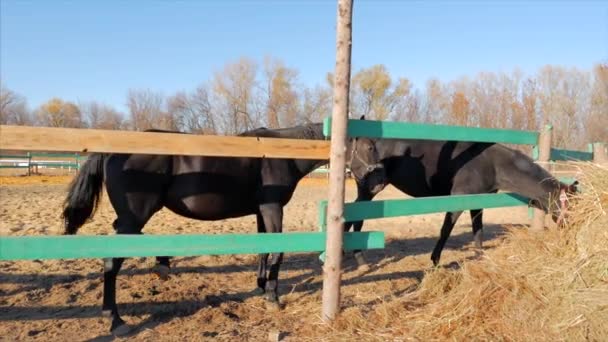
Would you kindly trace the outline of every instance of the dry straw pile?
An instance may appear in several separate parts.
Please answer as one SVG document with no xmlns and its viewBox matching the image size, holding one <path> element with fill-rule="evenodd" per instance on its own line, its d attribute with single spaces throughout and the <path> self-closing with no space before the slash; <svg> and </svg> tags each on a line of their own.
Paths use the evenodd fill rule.
<svg viewBox="0 0 608 342">
<path fill-rule="evenodd" d="M 516 228 L 510 229 L 504 244 L 493 250 L 487 251 L 479 260 L 463 261 L 458 269 L 441 268 L 427 272 L 417 290 L 403 296 L 391 298 L 370 313 L 341 318 L 337 324 L 354 334 L 380 340 L 418 340 L 422 341 L 441 340 L 568 341 L 605 341 L 608 337 L 608 168 L 581 162 L 579 181 L 583 192 L 572 201 L 567 227 L 561 229 L 553 228 L 538 233 Z"/>
</svg>

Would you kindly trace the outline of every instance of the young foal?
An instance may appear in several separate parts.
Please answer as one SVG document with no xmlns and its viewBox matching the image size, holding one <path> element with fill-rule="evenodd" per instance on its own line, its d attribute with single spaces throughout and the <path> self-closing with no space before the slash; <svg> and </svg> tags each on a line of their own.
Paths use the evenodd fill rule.
<svg viewBox="0 0 608 342">
<path fill-rule="evenodd" d="M 569 186 L 560 182 L 544 169 L 536 164 L 532 159 L 520 152 L 499 144 L 443 141 L 385 139 L 377 141 L 376 147 L 384 165 L 388 183 L 405 193 L 414 197 L 441 196 L 464 194 L 494 193 L 500 190 L 514 192 L 531 199 L 530 205 L 541 209 L 546 212 L 551 211 L 554 221 L 562 221 L 567 205 L 565 194 L 574 192 L 576 184 Z M 439 263 L 441 253 L 454 225 L 463 211 L 446 213 L 440 236 L 433 251 L 431 258 L 435 266 Z M 482 240 L 482 209 L 470 210 L 475 244 L 477 248 L 481 248 Z M 364 180 L 358 182 L 358 196 L 356 201 L 369 201 L 379 192 L 369 191 Z M 354 223 L 354 231 L 362 230 L 363 221 L 347 223 L 344 227 L 347 232 Z M 360 250 L 355 252 L 355 257 L 360 266 L 365 263 Z"/>
<path fill-rule="evenodd" d="M 327 160 L 278 159 L 124 154 L 92 154 L 70 186 L 63 213 L 66 234 L 74 234 L 94 212 L 99 200 L 104 180 L 110 201 L 117 215 L 113 225 L 117 234 L 140 234 L 144 226 L 154 213 L 165 207 L 180 215 L 197 220 L 218 220 L 256 214 L 258 233 L 282 233 L 283 208 L 289 201 L 300 179 L 319 166 L 327 163 Z M 371 181 L 369 191 L 378 191 L 385 181 L 379 161 L 374 144 L 368 139 L 355 139 L 349 144 L 350 168 L 358 177 L 365 178 L 369 172 L 376 174 Z M 116 277 L 125 258 L 113 258 L 104 260 L 104 280 L 103 313 L 111 318 L 111 331 L 117 334 L 127 333 L 129 329 L 118 313 L 115 296 Z M 267 299 L 278 305 L 278 276 L 283 253 L 272 254 L 270 267 L 267 267 L 268 254 L 260 254 L 257 284 L 261 293 L 266 293 Z M 323 140 L 322 124 L 311 124 L 291 128 L 272 130 L 263 128 L 241 134 L 241 136 L 255 136 Z M 168 257 L 157 257 L 158 261 L 168 266 Z"/>
</svg>

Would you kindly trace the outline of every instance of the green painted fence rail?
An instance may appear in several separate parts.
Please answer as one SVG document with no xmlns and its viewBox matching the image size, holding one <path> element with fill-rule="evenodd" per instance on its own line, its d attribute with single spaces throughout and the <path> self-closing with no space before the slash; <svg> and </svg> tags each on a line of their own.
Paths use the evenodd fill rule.
<svg viewBox="0 0 608 342">
<path fill-rule="evenodd" d="M 361 220 L 394 217 L 452 211 L 461 211 L 475 209 L 510 207 L 528 205 L 529 199 L 513 193 L 500 193 L 498 194 L 486 194 L 439 196 L 418 198 L 377 201 L 351 202 L 345 204 L 344 215 L 346 222 L 352 222 Z M 320 203 L 319 217 L 321 230 L 325 230 L 327 200 Z"/>
<path fill-rule="evenodd" d="M 29 175 L 32 171 L 38 171 L 39 168 L 65 168 L 78 170 L 82 164 L 86 161 L 87 156 L 83 156 L 77 153 L 56 153 L 34 152 L 29 152 L 25 155 L 13 154 L 0 154 L 0 168 L 12 169 L 17 168 L 27 168 Z M 53 158 L 50 160 L 45 160 L 42 158 Z M 24 160 L 21 162 L 15 162 L 18 160 Z"/>
<path fill-rule="evenodd" d="M 476 142 L 491 142 L 513 144 L 533 145 L 537 144 L 539 132 L 501 129 L 479 128 L 473 127 L 427 124 L 365 120 L 348 120 L 348 137 L 363 137 L 393 139 L 412 139 L 435 140 L 465 141 Z M 324 121 L 324 136 L 330 136 L 331 128 L 331 119 L 327 117 Z"/>
<path fill-rule="evenodd" d="M 584 151 L 561 149 L 551 148 L 550 155 L 550 161 L 593 161 L 593 148 L 590 144 L 589 151 Z M 532 153 L 532 158 L 537 161 L 539 156 L 538 146 L 534 146 Z"/>
<path fill-rule="evenodd" d="M 0 237 L 0 260 L 66 259 L 84 258 L 131 257 L 174 256 L 182 256 L 271 253 L 284 252 L 320 252 L 325 250 L 326 234 L 321 232 L 298 232 L 296 233 L 242 234 L 193 235 L 182 234 L 178 235 L 158 235 L 64 236 L 36 236 Z M 384 232 L 362 232 L 344 234 L 344 248 L 348 250 L 385 248 Z"/>
<path fill-rule="evenodd" d="M 550 160 L 553 161 L 593 161 L 593 152 L 589 152 L 572 150 L 560 149 L 556 149 L 552 148 L 550 154 Z"/>
</svg>

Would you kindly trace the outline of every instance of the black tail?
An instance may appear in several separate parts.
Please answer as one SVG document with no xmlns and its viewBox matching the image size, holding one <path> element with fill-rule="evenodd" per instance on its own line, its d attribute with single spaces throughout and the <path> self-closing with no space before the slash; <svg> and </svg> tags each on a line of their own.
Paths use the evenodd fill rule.
<svg viewBox="0 0 608 342">
<path fill-rule="evenodd" d="M 98 205 L 101 193 L 104 177 L 104 162 L 105 156 L 102 154 L 92 154 L 83 165 L 78 174 L 71 183 L 69 187 L 69 192 L 64 203 L 64 208 L 62 216 L 64 220 L 65 230 L 64 234 L 74 235 L 80 227 L 86 222 L 88 218 L 92 217 Z"/>
</svg>

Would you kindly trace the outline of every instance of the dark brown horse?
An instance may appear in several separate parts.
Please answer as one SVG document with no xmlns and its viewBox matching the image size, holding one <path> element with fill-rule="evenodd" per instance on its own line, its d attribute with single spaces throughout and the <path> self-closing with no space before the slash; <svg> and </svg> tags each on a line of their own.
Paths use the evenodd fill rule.
<svg viewBox="0 0 608 342">
<path fill-rule="evenodd" d="M 567 204 L 566 195 L 576 191 L 576 181 L 572 186 L 562 183 L 524 154 L 501 144 L 465 142 L 396 139 L 381 139 L 375 143 L 386 173 L 387 182 L 408 195 L 415 197 L 440 196 L 491 193 L 501 190 L 513 192 L 531 199 L 530 205 L 551 213 L 555 222 L 563 220 Z M 434 266 L 439 263 L 441 253 L 454 225 L 463 211 L 446 213 L 440 236 L 431 256 Z M 475 245 L 478 249 L 482 247 L 482 209 L 470 210 Z M 371 191 L 365 179 L 357 182 L 358 194 L 356 201 L 370 201 L 378 192 Z M 344 226 L 347 232 L 354 223 L 354 231 L 361 231 L 364 221 L 350 222 Z M 360 251 L 355 251 L 354 255 L 359 265 L 366 263 Z"/>
<path fill-rule="evenodd" d="M 310 172 L 321 165 L 327 164 L 327 160 L 281 159 L 120 154 L 92 154 L 70 186 L 63 213 L 66 234 L 73 234 L 94 214 L 104 182 L 111 203 L 117 215 L 113 225 L 117 234 L 139 234 L 152 215 L 164 207 L 180 215 L 197 220 L 217 220 L 256 214 L 258 233 L 282 233 L 283 208 L 289 201 L 299 181 Z M 366 178 L 372 192 L 377 192 L 386 180 L 373 142 L 368 139 L 352 139 L 348 145 L 349 167 L 358 179 Z M 111 318 L 111 331 L 117 334 L 125 334 L 129 329 L 118 313 L 115 296 L 116 278 L 125 258 L 111 258 L 104 261 L 104 280 L 103 313 Z M 270 266 L 266 265 L 269 254 L 260 254 L 257 284 L 260 294 L 265 293 L 270 302 L 278 305 L 278 276 L 283 253 L 272 254 Z M 240 136 L 252 136 L 323 140 L 322 124 L 311 124 L 289 128 L 272 130 L 263 128 L 244 133 Z M 168 268 L 169 258 L 158 256 L 156 261 Z"/>
</svg>

